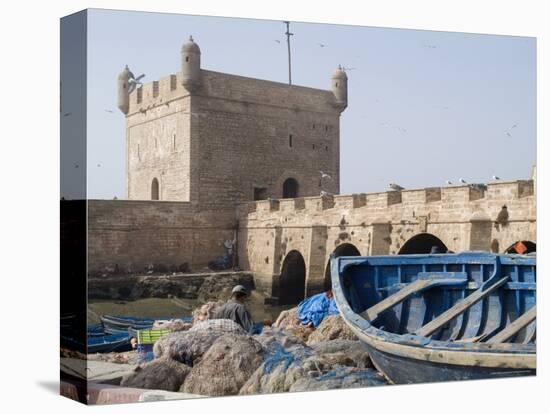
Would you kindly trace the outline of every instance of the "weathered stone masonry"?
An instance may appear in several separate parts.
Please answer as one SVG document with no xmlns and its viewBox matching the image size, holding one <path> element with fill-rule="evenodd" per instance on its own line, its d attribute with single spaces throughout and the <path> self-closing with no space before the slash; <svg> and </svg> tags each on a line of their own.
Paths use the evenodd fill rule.
<svg viewBox="0 0 550 414">
<path fill-rule="evenodd" d="M 146 200 L 187 201 L 207 209 L 227 208 L 240 202 L 251 200 L 283 197 L 284 182 L 290 178 L 297 183 L 297 196 L 314 196 L 323 191 L 339 193 L 339 116 L 347 105 L 347 77 L 340 67 L 332 77 L 332 90 L 323 90 L 285 84 L 204 70 L 200 68 L 200 51 L 195 43 L 190 41 L 182 48 L 182 71 L 147 84 L 127 94 L 127 86 L 132 75 L 127 67 L 119 76 L 119 108 L 125 113 L 127 122 L 126 151 L 127 199 Z M 332 179 L 321 182 L 319 170 L 330 173 Z"/>
<path fill-rule="evenodd" d="M 476 189 L 469 186 L 434 188 L 377 193 L 262 201 L 241 205 L 238 211 L 239 223 L 239 249 L 240 265 L 254 273 L 256 284 L 274 296 L 279 296 L 278 288 L 281 280 L 281 270 L 287 254 L 292 251 L 298 251 L 304 258 L 306 270 L 306 294 L 317 292 L 323 288 L 326 268 L 330 255 L 340 246 L 352 244 L 362 255 L 397 254 L 407 241 L 421 233 L 436 236 L 449 249 L 456 252 L 468 250 L 489 250 L 498 244 L 498 252 L 503 252 L 518 240 L 536 241 L 536 214 L 533 181 L 518 181 L 489 184 L 486 191 Z M 508 223 L 501 225 L 494 222 L 503 205 L 507 206 L 510 215 Z"/>
</svg>

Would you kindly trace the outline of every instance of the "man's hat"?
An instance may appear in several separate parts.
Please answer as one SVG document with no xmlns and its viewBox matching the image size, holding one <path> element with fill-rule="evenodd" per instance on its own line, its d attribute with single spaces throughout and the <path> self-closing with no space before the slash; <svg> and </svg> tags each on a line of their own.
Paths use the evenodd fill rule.
<svg viewBox="0 0 550 414">
<path fill-rule="evenodd" d="M 232 295 L 236 294 L 237 293 L 241 293 L 247 295 L 249 294 L 248 290 L 242 285 L 236 285 L 232 290 Z"/>
</svg>

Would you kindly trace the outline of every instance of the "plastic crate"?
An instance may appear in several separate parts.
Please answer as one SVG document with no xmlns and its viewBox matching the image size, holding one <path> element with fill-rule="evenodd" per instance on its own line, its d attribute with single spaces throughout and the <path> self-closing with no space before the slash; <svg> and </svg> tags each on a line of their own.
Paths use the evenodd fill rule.
<svg viewBox="0 0 550 414">
<path fill-rule="evenodd" d="M 153 344 L 162 337 L 172 332 L 168 329 L 145 329 L 143 330 L 138 330 L 137 335 L 138 345 L 142 345 Z"/>
</svg>

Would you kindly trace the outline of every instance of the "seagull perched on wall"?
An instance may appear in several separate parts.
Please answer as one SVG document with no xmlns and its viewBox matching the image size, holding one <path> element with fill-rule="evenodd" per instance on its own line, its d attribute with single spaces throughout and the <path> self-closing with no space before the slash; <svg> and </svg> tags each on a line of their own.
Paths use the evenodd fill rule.
<svg viewBox="0 0 550 414">
<path fill-rule="evenodd" d="M 405 190 L 403 189 L 405 188 L 399 185 L 394 183 L 390 183 L 389 186 L 392 190 L 397 191 Z"/>
<path fill-rule="evenodd" d="M 467 183 L 462 177 L 461 179 L 460 177 L 459 182 L 463 184 L 467 184 Z"/>
<path fill-rule="evenodd" d="M 320 194 L 321 197 L 329 196 L 333 194 L 330 193 L 325 191 L 321 191 Z"/>
<path fill-rule="evenodd" d="M 495 175 L 493 175 L 492 178 L 494 180 L 500 180 L 501 178 Z"/>
<path fill-rule="evenodd" d="M 446 180 L 446 184 L 448 185 L 452 185 L 452 182 L 450 180 Z"/>
</svg>

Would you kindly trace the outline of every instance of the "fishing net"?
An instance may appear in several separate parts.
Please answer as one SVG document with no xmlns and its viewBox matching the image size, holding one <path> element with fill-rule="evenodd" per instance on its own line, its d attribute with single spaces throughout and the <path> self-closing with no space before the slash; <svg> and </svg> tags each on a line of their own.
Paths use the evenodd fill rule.
<svg viewBox="0 0 550 414">
<path fill-rule="evenodd" d="M 314 332 L 309 337 L 307 343 L 310 345 L 325 341 L 329 341 L 337 339 L 341 339 L 358 340 L 357 336 L 353 332 L 339 315 L 334 315 L 325 317 L 323 320 Z"/>
<path fill-rule="evenodd" d="M 192 368 L 186 365 L 168 358 L 160 358 L 139 366 L 135 368 L 133 372 L 123 377 L 121 382 L 121 386 L 138 388 L 153 389 L 171 391 L 178 391 Z"/>
<path fill-rule="evenodd" d="M 242 386 L 263 362 L 263 350 L 262 345 L 249 336 L 230 334 L 225 334 L 217 339 L 203 356 L 199 363 L 194 366 L 180 390 L 187 393 L 213 396 L 236 395 Z"/>
<path fill-rule="evenodd" d="M 326 342 L 320 342 L 309 346 L 305 345 L 296 338 L 288 335 L 286 330 L 276 328 L 267 329 L 256 338 L 265 348 L 264 361 L 240 390 L 240 394 L 272 393 L 289 391 L 357 387 L 369 385 L 378 385 L 378 380 L 383 382 L 371 368 L 372 364 L 363 344 L 358 341 L 337 339 Z M 346 381 L 343 376 L 349 373 L 353 377 Z"/>
<path fill-rule="evenodd" d="M 163 337 L 156 342 L 153 348 L 155 358 L 166 356 L 175 360 L 186 364 L 192 366 L 199 362 L 204 353 L 209 349 L 216 339 L 225 334 L 230 333 L 238 335 L 246 335 L 246 332 L 237 324 L 230 320 L 215 319 L 202 322 L 195 325 L 187 331 L 174 332 Z"/>
<path fill-rule="evenodd" d="M 193 324 L 205 321 L 209 319 L 213 318 L 218 308 L 223 305 L 223 302 L 215 302 L 211 301 L 204 304 L 192 312 L 193 320 Z"/>
<path fill-rule="evenodd" d="M 300 338 L 304 341 L 307 341 L 309 337 L 314 330 L 313 327 L 303 325 L 300 321 L 298 314 L 298 308 L 297 307 L 284 311 L 282 311 L 277 319 L 273 325 L 275 327 L 280 328 L 284 328 L 288 333 Z"/>
<path fill-rule="evenodd" d="M 152 327 L 154 329 L 168 329 L 174 332 L 177 331 L 181 331 L 190 329 L 193 323 L 185 321 L 181 319 L 171 319 L 169 320 L 155 320 Z"/>
<path fill-rule="evenodd" d="M 311 373 L 296 380 L 290 387 L 289 391 L 292 392 L 351 388 L 385 385 L 387 384 L 382 375 L 373 369 L 365 369 L 343 366 L 338 366 L 325 373 L 317 374 Z"/>
</svg>

